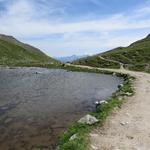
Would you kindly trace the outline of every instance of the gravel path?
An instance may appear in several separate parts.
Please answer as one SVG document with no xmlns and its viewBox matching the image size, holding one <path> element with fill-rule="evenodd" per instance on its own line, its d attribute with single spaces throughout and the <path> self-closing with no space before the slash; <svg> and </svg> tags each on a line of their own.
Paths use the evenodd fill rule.
<svg viewBox="0 0 150 150">
<path fill-rule="evenodd" d="M 116 72 L 128 73 L 129 74 L 136 77 L 136 80 L 134 84 L 135 92 L 134 96 L 129 98 L 127 102 L 123 105 L 121 109 L 117 109 L 112 112 L 112 113 L 107 119 L 103 127 L 99 127 L 95 129 L 90 133 L 89 138 L 90 146 L 89 150 L 150 150 L 150 74 L 140 72 L 136 72 L 123 69 L 118 70 L 114 69 L 102 69 L 104 70 L 108 70 Z M 93 67 L 81 66 L 79 67 L 91 68 Z"/>
</svg>

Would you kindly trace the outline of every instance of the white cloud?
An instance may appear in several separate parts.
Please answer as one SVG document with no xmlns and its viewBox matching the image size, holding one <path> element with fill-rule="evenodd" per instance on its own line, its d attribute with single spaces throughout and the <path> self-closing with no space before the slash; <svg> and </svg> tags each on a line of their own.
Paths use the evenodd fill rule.
<svg viewBox="0 0 150 150">
<path fill-rule="evenodd" d="M 123 36 L 121 32 L 125 30 L 141 30 L 145 29 L 150 30 L 150 18 L 145 18 L 146 15 L 150 14 L 150 6 L 143 6 L 140 8 L 136 9 L 131 12 L 127 14 L 124 12 L 121 14 L 113 14 L 106 17 L 102 19 L 96 19 L 92 21 L 90 17 L 88 21 L 81 21 L 81 19 L 75 22 L 67 23 L 62 19 L 64 18 L 55 17 L 56 13 L 61 13 L 65 15 L 65 7 L 53 7 L 54 4 L 48 5 L 47 1 L 43 0 L 43 3 L 35 3 L 34 1 L 24 0 L 16 0 L 12 3 L 7 4 L 6 9 L 0 17 L 0 33 L 8 34 L 13 35 L 17 37 L 22 39 L 26 39 L 26 41 L 44 49 L 52 49 L 55 51 L 45 51 L 49 54 L 56 55 L 59 51 L 62 47 L 63 51 L 65 51 L 64 55 L 68 55 L 72 53 L 82 53 L 81 50 L 85 49 L 89 54 L 92 49 L 103 49 L 115 47 L 121 45 L 126 45 L 140 37 L 142 37 L 144 33 L 140 35 L 134 35 L 130 37 L 124 35 Z M 63 37 L 51 41 L 48 37 L 45 41 L 40 40 L 31 41 L 27 39 L 37 36 L 37 37 L 44 36 L 48 36 L 52 34 L 63 34 Z M 110 36 L 113 32 L 117 32 L 121 35 L 116 35 Z M 95 35 L 87 34 L 87 32 L 98 33 Z M 75 52 L 69 49 L 76 49 Z M 95 3 L 99 1 L 91 0 Z M 96 50 L 91 52 L 97 52 Z"/>
<path fill-rule="evenodd" d="M 4 17 L 0 20 L 0 28 L 0 32 L 2 32 L 19 36 L 19 35 L 29 37 L 33 35 L 36 36 L 53 34 L 58 33 L 67 33 L 86 32 L 96 32 L 113 31 L 131 29 L 137 29 L 150 28 L 150 19 L 138 20 L 130 20 L 130 17 L 127 17 L 123 15 L 116 17 L 116 15 L 107 18 L 102 20 L 97 20 L 80 22 L 70 23 L 58 23 L 54 24 L 49 22 L 50 21 L 36 20 L 32 20 L 31 17 L 24 15 L 25 14 L 26 10 L 28 10 L 28 6 L 23 12 L 21 12 L 23 15 L 20 15 L 23 17 L 18 16 L 18 18 L 13 16 L 18 13 L 15 11 L 9 12 L 9 15 Z"/>
</svg>

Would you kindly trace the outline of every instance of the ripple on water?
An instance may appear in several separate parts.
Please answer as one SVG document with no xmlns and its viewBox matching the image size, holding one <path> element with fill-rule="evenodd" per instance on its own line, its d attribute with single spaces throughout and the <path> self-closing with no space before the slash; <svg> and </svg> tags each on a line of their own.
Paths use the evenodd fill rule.
<svg viewBox="0 0 150 150">
<path fill-rule="evenodd" d="M 6 69 L 0 70 L 0 149 L 13 149 L 18 150 L 27 149 L 31 149 L 37 146 L 47 148 L 51 148 L 55 145 L 58 134 L 63 130 L 72 122 L 78 119 L 87 113 L 95 109 L 94 102 L 98 100 L 104 99 L 112 94 L 117 88 L 118 84 L 122 83 L 122 79 L 109 75 L 98 74 L 92 73 L 70 72 L 64 70 L 56 69 L 27 68 L 26 68 L 22 69 L 11 69 L 13 70 Z"/>
</svg>

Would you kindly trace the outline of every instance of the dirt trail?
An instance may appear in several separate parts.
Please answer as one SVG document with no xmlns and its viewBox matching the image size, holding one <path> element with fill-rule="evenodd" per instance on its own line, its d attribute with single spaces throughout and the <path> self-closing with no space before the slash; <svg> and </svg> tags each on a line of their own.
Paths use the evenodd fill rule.
<svg viewBox="0 0 150 150">
<path fill-rule="evenodd" d="M 108 70 L 116 72 L 126 73 L 136 77 L 136 80 L 134 84 L 135 91 L 135 95 L 132 97 L 128 98 L 128 101 L 123 105 L 121 109 L 117 109 L 113 111 L 113 113 L 109 116 L 104 124 L 104 126 L 93 130 L 90 134 L 89 136 L 90 144 L 90 150 L 150 150 L 150 74 L 140 72 L 136 72 L 123 69 L 115 70 L 117 69 L 101 69 L 104 70 Z M 92 68 L 93 67 L 81 66 L 80 67 L 88 68 Z"/>
<path fill-rule="evenodd" d="M 124 69 L 124 64 L 118 61 L 113 60 L 104 58 L 105 57 L 99 56 L 99 58 L 103 60 L 112 62 L 117 63 L 120 65 L 120 69 Z"/>
</svg>

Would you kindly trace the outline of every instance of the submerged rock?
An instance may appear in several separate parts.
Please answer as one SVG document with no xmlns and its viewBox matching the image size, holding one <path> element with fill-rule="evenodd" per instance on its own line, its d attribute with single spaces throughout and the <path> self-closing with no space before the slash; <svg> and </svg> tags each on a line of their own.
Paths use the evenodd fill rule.
<svg viewBox="0 0 150 150">
<path fill-rule="evenodd" d="M 86 124 L 91 125 L 97 123 L 99 120 L 95 117 L 93 116 L 88 114 L 88 115 L 85 116 L 78 121 L 78 123 Z"/>
<path fill-rule="evenodd" d="M 114 71 L 113 76 L 116 76 L 116 73 Z"/>
<path fill-rule="evenodd" d="M 44 74 L 41 72 L 35 72 L 35 74 Z"/>
<path fill-rule="evenodd" d="M 5 124 L 9 123 L 14 119 L 10 118 L 7 118 L 4 122 Z"/>
</svg>

